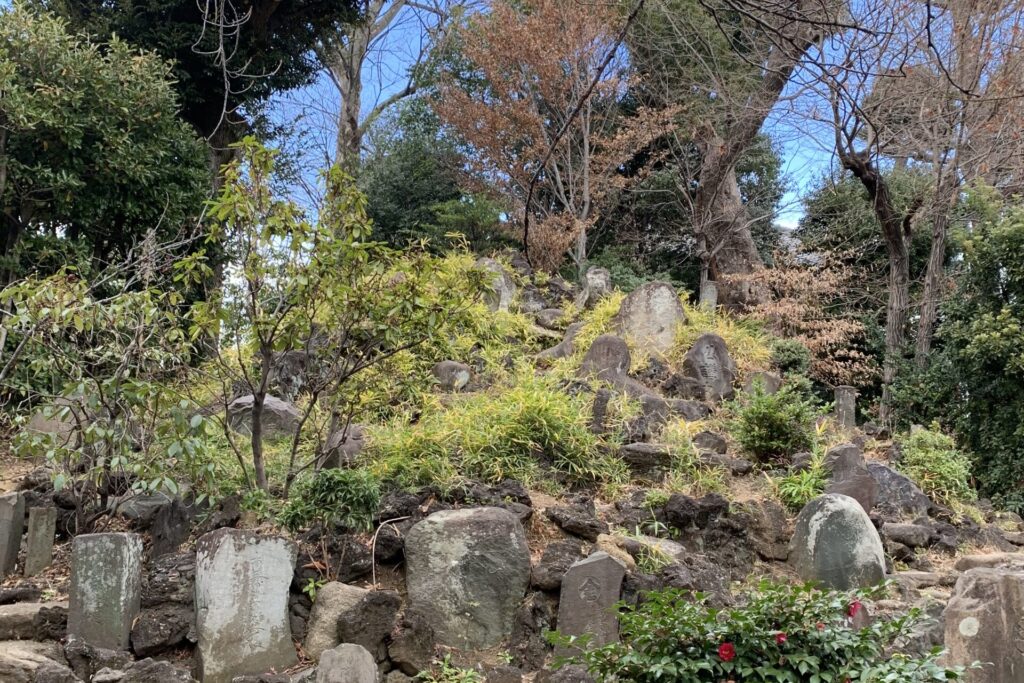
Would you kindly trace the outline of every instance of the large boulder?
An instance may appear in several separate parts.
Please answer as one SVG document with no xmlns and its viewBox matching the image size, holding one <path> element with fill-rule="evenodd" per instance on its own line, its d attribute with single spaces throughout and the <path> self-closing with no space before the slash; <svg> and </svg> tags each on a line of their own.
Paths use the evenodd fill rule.
<svg viewBox="0 0 1024 683">
<path fill-rule="evenodd" d="M 927 514 L 932 505 L 930 499 L 912 480 L 888 466 L 881 463 L 869 463 L 865 466 L 877 485 L 876 511 L 888 518 L 897 519 L 903 518 L 916 519 Z"/>
<path fill-rule="evenodd" d="M 295 544 L 282 537 L 263 537 L 253 532 L 225 528 L 210 532 L 197 540 L 195 597 L 198 643 L 198 668 L 204 683 L 231 683 L 234 676 L 288 668 L 297 662 L 288 615 L 288 597 L 296 556 Z"/>
<path fill-rule="evenodd" d="M 965 680 L 969 683 L 1019 683 L 1024 677 L 1024 572 L 1002 569 L 977 568 L 966 571 L 958 580 L 953 594 L 944 611 L 946 664 L 967 666 L 976 661 L 983 663 L 983 669 L 969 670 Z"/>
<path fill-rule="evenodd" d="M 868 471 L 863 453 L 857 445 L 849 443 L 836 446 L 827 452 L 824 461 L 824 467 L 831 477 L 825 493 L 843 494 L 856 499 L 866 513 L 870 513 L 877 499 L 878 484 Z"/>
<path fill-rule="evenodd" d="M 631 292 L 622 302 L 616 320 L 617 329 L 620 334 L 631 339 L 641 351 L 658 356 L 664 356 L 669 353 L 675 344 L 679 327 L 688 321 L 676 290 L 669 284 L 664 282 L 649 282 Z"/>
<path fill-rule="evenodd" d="M 847 590 L 875 585 L 884 578 L 885 564 L 884 552 L 880 537 L 867 514 L 855 499 L 841 494 L 825 494 L 809 502 L 799 514 L 790 546 L 789 561 L 803 580 L 821 582 L 825 587 L 838 590 Z"/>
<path fill-rule="evenodd" d="M 708 333 L 700 336 L 685 355 L 682 366 L 682 375 L 694 383 L 702 394 L 696 398 L 715 402 L 725 399 L 731 399 L 735 394 L 734 385 L 737 373 L 737 367 L 730 355 L 724 339 L 717 335 Z"/>
<path fill-rule="evenodd" d="M 262 422 L 263 434 L 268 436 L 277 435 L 290 435 L 294 433 L 302 416 L 294 404 L 268 394 L 264 399 Z M 232 400 L 227 406 L 227 416 L 229 424 L 235 431 L 245 434 L 251 433 L 252 427 L 252 408 L 255 399 L 253 395 L 245 395 Z"/>
<path fill-rule="evenodd" d="M 483 649 L 495 645 L 510 634 L 516 610 L 526 591 L 530 575 L 530 555 L 522 525 L 515 515 L 503 508 L 484 507 L 436 512 L 409 530 L 405 545 L 409 605 L 429 620 L 440 644 L 467 649 Z"/>
<path fill-rule="evenodd" d="M 317 590 L 307 627 L 304 648 L 308 657 L 314 661 L 319 661 L 321 654 L 339 644 L 338 629 L 338 621 L 342 614 L 356 606 L 368 591 L 365 589 L 333 581 L 325 584 Z"/>
<path fill-rule="evenodd" d="M 494 259 L 483 257 L 476 261 L 476 267 L 490 273 L 491 275 L 488 282 L 488 290 L 485 295 L 485 301 L 490 311 L 508 311 L 518 289 L 511 275 Z"/>
</svg>

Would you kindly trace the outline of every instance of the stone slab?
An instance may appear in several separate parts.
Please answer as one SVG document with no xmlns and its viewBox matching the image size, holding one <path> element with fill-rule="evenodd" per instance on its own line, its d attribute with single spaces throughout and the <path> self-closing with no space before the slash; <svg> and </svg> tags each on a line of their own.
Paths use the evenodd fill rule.
<svg viewBox="0 0 1024 683">
<path fill-rule="evenodd" d="M 68 634 L 96 647 L 114 650 L 125 650 L 129 647 L 131 626 L 140 609 L 143 544 L 140 535 L 128 533 L 100 533 L 76 536 L 73 543 L 68 624 Z"/>
</svg>

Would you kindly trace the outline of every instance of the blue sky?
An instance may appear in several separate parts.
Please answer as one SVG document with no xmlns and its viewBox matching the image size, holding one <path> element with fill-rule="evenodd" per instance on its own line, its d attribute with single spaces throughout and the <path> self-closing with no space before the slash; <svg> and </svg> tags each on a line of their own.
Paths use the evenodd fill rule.
<svg viewBox="0 0 1024 683">
<path fill-rule="evenodd" d="M 328 157 L 333 153 L 336 128 L 335 114 L 338 110 L 338 93 L 324 72 L 313 85 L 294 92 L 278 95 L 271 106 L 275 122 L 292 124 L 301 135 L 291 141 L 292 151 L 301 155 L 305 168 L 311 171 L 306 182 L 315 182 L 316 173 L 328 163 Z M 780 205 L 778 224 L 789 229 L 795 226 L 803 212 L 800 200 L 810 186 L 832 167 L 832 153 L 816 142 L 817 137 L 808 134 L 805 118 L 793 116 L 793 102 L 779 104 L 763 129 L 778 142 L 784 161 L 784 170 L 790 186 Z M 362 106 L 364 113 L 370 111 L 379 100 L 405 85 L 408 68 L 413 62 L 421 31 L 414 21 L 407 20 L 377 45 L 373 59 L 368 60 L 363 74 L 366 85 Z M 786 94 L 792 95 L 799 79 L 798 73 Z"/>
</svg>

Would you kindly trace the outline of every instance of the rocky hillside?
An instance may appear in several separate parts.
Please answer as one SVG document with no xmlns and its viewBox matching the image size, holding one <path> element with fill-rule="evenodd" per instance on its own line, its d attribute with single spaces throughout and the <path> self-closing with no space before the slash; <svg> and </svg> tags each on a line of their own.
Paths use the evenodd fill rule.
<svg viewBox="0 0 1024 683">
<path fill-rule="evenodd" d="M 768 335 L 757 323 L 685 301 L 669 283 L 651 281 L 626 294 L 613 289 L 608 271 L 591 268 L 581 289 L 553 277 L 534 277 L 524 262 L 480 262 L 494 277 L 493 292 L 475 314 L 476 340 L 449 339 L 442 348 L 462 354 L 438 359 L 438 345 L 413 351 L 381 371 L 389 386 L 401 387 L 425 366 L 433 378 L 412 401 L 399 391 L 388 410 L 367 411 L 330 435 L 314 469 L 297 478 L 289 501 L 277 507 L 225 480 L 215 495 L 187 480 L 147 493 L 108 479 L 55 487 L 55 473 L 39 462 L 10 464 L 27 472 L 0 501 L 0 679 L 6 683 L 201 681 L 205 683 L 404 683 L 412 679 L 499 683 L 609 679 L 607 660 L 579 656 L 605 647 L 625 667 L 631 655 L 655 681 L 658 666 L 673 666 L 665 680 L 769 680 L 737 665 L 751 655 L 743 638 L 759 628 L 769 643 L 780 680 L 837 680 L 803 676 L 824 652 L 800 650 L 822 632 L 831 645 L 849 637 L 861 662 L 916 661 L 935 647 L 945 647 L 944 666 L 983 664 L 967 680 L 1006 683 L 1024 680 L 1020 625 L 1024 621 L 1024 522 L 971 497 L 954 453 L 927 428 L 894 438 L 858 413 L 854 387 L 837 387 L 826 404 L 792 357 L 793 347 Z M 283 468 L 317 361 L 315 349 L 278 354 L 266 427 L 283 446 L 268 455 Z M 651 644 L 664 630 L 644 632 L 638 615 L 668 595 L 683 601 L 656 618 L 746 624 L 750 630 L 711 638 L 694 626 L 684 635 L 697 643 L 655 663 Z M 811 594 L 784 591 L 816 581 L 833 616 L 816 617 L 795 629 L 781 615 Z M 252 395 L 222 397 L 232 429 L 250 428 Z M 40 415 L 24 428 L 74 441 L 79 425 Z M 927 617 L 875 651 L 872 639 L 917 608 Z M 101 499 L 103 508 L 83 525 L 81 499 Z"/>
</svg>

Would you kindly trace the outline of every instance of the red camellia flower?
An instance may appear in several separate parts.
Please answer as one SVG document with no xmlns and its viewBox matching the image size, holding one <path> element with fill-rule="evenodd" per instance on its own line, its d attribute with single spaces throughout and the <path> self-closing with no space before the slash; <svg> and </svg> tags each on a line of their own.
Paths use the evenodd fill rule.
<svg viewBox="0 0 1024 683">
<path fill-rule="evenodd" d="M 855 600 L 850 603 L 848 610 L 848 617 L 853 618 L 858 614 L 862 607 L 862 605 L 860 601 Z"/>
<path fill-rule="evenodd" d="M 778 646 L 784 644 L 787 640 L 787 634 L 783 632 L 780 632 L 775 635 L 775 640 Z"/>
<path fill-rule="evenodd" d="M 822 622 L 817 622 L 816 626 L 817 630 L 822 631 L 825 629 L 825 624 Z"/>
<path fill-rule="evenodd" d="M 726 642 L 720 645 L 718 649 L 718 654 L 721 660 L 725 662 L 731 662 L 735 657 L 736 653 L 735 646 L 731 643 Z"/>
</svg>

